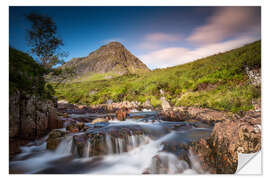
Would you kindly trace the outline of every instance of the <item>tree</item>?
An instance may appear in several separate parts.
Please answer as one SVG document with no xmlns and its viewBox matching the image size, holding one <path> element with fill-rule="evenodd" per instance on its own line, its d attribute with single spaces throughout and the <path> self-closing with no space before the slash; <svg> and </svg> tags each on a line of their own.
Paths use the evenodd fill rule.
<svg viewBox="0 0 270 180">
<path fill-rule="evenodd" d="M 59 47 L 63 46 L 63 42 L 59 36 L 58 38 L 57 32 L 57 28 L 56 24 L 51 17 L 47 16 L 40 15 L 35 13 L 29 13 L 26 17 L 32 24 L 32 29 L 27 31 L 27 37 L 28 43 L 31 48 L 31 53 L 35 55 L 38 59 L 37 61 L 44 67 L 45 71 L 45 78 L 50 81 L 56 82 L 56 87 L 67 79 L 71 78 L 76 75 L 74 68 L 53 68 L 57 65 L 65 63 L 64 62 L 63 58 L 69 55 Z"/>
<path fill-rule="evenodd" d="M 51 17 L 47 16 L 40 15 L 35 13 L 31 13 L 26 16 L 26 18 L 32 23 L 32 27 L 31 30 L 28 30 L 27 35 L 28 44 L 30 45 L 31 49 L 31 53 L 35 55 L 42 66 L 47 70 L 49 70 L 56 65 L 61 64 L 64 62 L 62 58 L 66 57 L 67 53 L 61 50 L 60 46 L 63 46 L 63 41 L 57 35 L 57 27 L 55 23 L 52 19 Z"/>
<path fill-rule="evenodd" d="M 74 67 L 68 67 L 64 68 L 58 68 L 54 69 L 51 73 L 46 76 L 46 79 L 50 79 L 50 81 L 54 82 L 54 86 L 57 87 L 61 84 L 65 82 L 65 80 L 66 80 L 75 76 L 76 74 Z"/>
</svg>

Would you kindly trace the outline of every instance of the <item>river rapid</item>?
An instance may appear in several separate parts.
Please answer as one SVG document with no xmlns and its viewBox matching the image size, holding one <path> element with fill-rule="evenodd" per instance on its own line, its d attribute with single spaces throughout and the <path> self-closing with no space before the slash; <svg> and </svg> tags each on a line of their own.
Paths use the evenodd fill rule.
<svg viewBox="0 0 270 180">
<path fill-rule="evenodd" d="M 47 143 L 48 135 L 41 139 L 31 142 L 25 146 L 21 147 L 22 152 L 13 158 L 10 162 L 9 167 L 11 173 L 36 174 L 80 174 L 84 173 L 89 174 L 186 174 L 207 173 L 202 170 L 198 158 L 190 150 L 190 146 L 202 138 L 209 138 L 213 128 L 206 124 L 199 122 L 169 122 L 161 120 L 155 111 L 147 111 L 145 112 L 136 112 L 130 113 L 126 121 L 119 121 L 115 119 L 109 121 L 94 124 L 88 123 L 83 124 L 89 128 L 86 131 L 74 133 L 67 133 L 55 150 L 47 150 Z M 70 117 L 85 116 L 99 116 L 92 114 L 71 114 Z M 67 132 L 65 128 L 59 130 Z"/>
</svg>

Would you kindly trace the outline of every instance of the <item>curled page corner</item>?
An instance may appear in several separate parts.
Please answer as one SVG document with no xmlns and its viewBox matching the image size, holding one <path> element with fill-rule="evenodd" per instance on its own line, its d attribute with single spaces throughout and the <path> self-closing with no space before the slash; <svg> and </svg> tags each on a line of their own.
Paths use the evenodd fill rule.
<svg viewBox="0 0 270 180">
<path fill-rule="evenodd" d="M 240 174 L 245 175 L 252 174 L 256 175 L 260 175 L 262 174 L 261 157 L 261 151 L 257 151 L 259 152 L 246 154 L 238 153 L 238 164 L 237 169 L 235 174 Z"/>
</svg>

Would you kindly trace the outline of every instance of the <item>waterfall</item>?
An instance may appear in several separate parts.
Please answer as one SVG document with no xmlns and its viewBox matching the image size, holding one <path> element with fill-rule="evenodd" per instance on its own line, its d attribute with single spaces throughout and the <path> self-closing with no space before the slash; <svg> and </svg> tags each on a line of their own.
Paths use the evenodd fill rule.
<svg viewBox="0 0 270 180">
<path fill-rule="evenodd" d="M 83 153 L 83 157 L 90 157 L 91 143 L 90 141 L 87 141 L 87 143 L 84 148 Z"/>
<path fill-rule="evenodd" d="M 56 151 L 57 154 L 70 154 L 72 151 L 73 140 L 73 136 L 69 136 L 65 138 L 60 142 L 60 143 L 57 148 Z"/>
<path fill-rule="evenodd" d="M 108 150 L 108 154 L 113 154 L 114 153 L 112 141 L 110 135 L 106 134 L 106 143 Z"/>
<path fill-rule="evenodd" d="M 198 158 L 192 152 L 188 152 L 188 149 L 184 149 L 185 154 L 185 158 L 180 157 L 177 153 L 179 149 L 171 151 L 168 147 L 176 145 L 180 145 L 187 142 L 193 142 L 200 138 L 206 137 L 210 132 L 197 128 L 176 129 L 172 130 L 174 125 L 183 127 L 186 125 L 181 122 L 168 123 L 160 121 L 158 122 L 145 122 L 135 119 L 130 119 L 123 122 L 115 121 L 111 121 L 105 126 L 98 126 L 92 127 L 89 131 L 67 134 L 62 140 L 55 151 L 46 149 L 46 141 L 41 144 L 22 147 L 22 153 L 15 157 L 10 164 L 10 168 L 26 173 L 79 173 L 102 174 L 183 174 L 205 173 L 202 169 Z M 180 159 L 186 159 L 186 157 L 188 162 Z"/>
<path fill-rule="evenodd" d="M 141 144 L 145 144 L 146 142 L 145 137 L 142 135 L 135 135 L 127 136 L 123 138 L 117 137 L 112 137 L 111 135 L 107 134 L 106 133 L 105 140 L 105 141 L 107 149 L 107 154 L 119 154 L 130 151 L 131 150 L 137 147 Z"/>
</svg>

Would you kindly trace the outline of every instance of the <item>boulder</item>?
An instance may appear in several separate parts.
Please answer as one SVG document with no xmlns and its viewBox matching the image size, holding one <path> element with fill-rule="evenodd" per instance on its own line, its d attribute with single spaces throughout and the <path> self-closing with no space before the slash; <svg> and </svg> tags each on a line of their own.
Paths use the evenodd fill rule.
<svg viewBox="0 0 270 180">
<path fill-rule="evenodd" d="M 185 121 L 192 120 L 192 119 L 206 122 L 212 124 L 223 121 L 230 118 L 230 114 L 228 112 L 213 110 L 208 108 L 190 107 L 173 107 L 175 108 L 164 111 L 161 111 L 159 114 L 162 120 L 171 121 Z"/>
<path fill-rule="evenodd" d="M 72 124 L 67 125 L 66 130 L 72 133 L 80 132 L 79 131 L 79 127 L 76 126 L 76 123 L 70 123 Z"/>
<path fill-rule="evenodd" d="M 116 112 L 116 116 L 118 120 L 123 121 L 126 119 L 128 112 L 127 114 L 127 110 L 122 108 L 122 109 L 117 110 Z"/>
<path fill-rule="evenodd" d="M 109 99 L 108 99 L 106 103 L 106 104 L 111 105 L 113 102 L 113 100 Z"/>
<path fill-rule="evenodd" d="M 63 113 L 63 117 L 66 118 L 70 117 L 69 116 L 68 113 Z"/>
<path fill-rule="evenodd" d="M 86 134 L 79 134 L 81 135 L 77 135 L 73 136 L 73 140 L 74 144 L 73 148 L 73 152 L 76 152 L 76 155 L 79 157 L 83 157 L 87 155 L 85 153 L 84 155 L 85 149 L 85 148 L 87 145 L 88 138 Z M 89 152 L 86 153 L 89 154 Z"/>
<path fill-rule="evenodd" d="M 253 124 L 246 119 L 239 119 L 234 121 L 230 121 L 230 120 L 218 123 L 215 125 L 212 133 L 210 138 L 207 140 L 202 139 L 198 142 L 193 144 L 191 150 L 199 159 L 201 163 L 203 170 L 211 173 L 226 174 L 233 174 L 237 170 L 238 158 L 238 153 L 255 153 L 261 149 L 261 132 L 259 124 Z"/>
<path fill-rule="evenodd" d="M 261 69 L 257 68 L 259 69 L 249 69 L 247 66 L 245 69 L 251 83 L 253 85 L 257 87 L 260 87 L 261 85 Z"/>
<path fill-rule="evenodd" d="M 63 128 L 63 121 L 58 118 L 57 115 L 56 109 L 52 108 L 51 110 L 50 108 L 48 122 L 48 126 L 49 130 L 61 128 Z"/>
<path fill-rule="evenodd" d="M 20 97 L 20 93 L 19 91 L 15 91 L 12 96 L 9 97 L 9 116 L 9 137 L 12 138 L 19 134 L 20 126 L 20 101 L 19 103 Z"/>
<path fill-rule="evenodd" d="M 52 101 L 44 99 L 36 95 L 24 94 L 18 91 L 11 95 L 9 100 L 10 104 L 9 109 L 10 107 L 10 119 L 9 123 L 10 133 L 10 137 L 13 138 L 17 137 L 30 140 L 44 136 L 48 131 L 57 128 L 63 128 L 62 121 L 59 122 L 57 117 L 56 110 Z"/>
<path fill-rule="evenodd" d="M 82 122 L 70 121 L 68 122 L 67 122 L 66 126 L 66 130 L 72 133 L 74 133 L 87 130 L 89 128 Z"/>
<path fill-rule="evenodd" d="M 93 124 L 103 122 L 108 122 L 108 119 L 101 118 L 97 118 L 95 119 L 90 123 Z"/>
<path fill-rule="evenodd" d="M 172 155 L 173 154 L 168 154 L 164 152 L 159 152 L 158 154 L 153 157 L 152 156 L 150 167 L 149 167 L 142 173 L 145 174 L 177 174 L 175 173 L 180 174 L 184 172 L 184 170 L 188 169 L 189 167 L 188 163 L 185 161 L 177 159 L 177 157 Z"/>
<path fill-rule="evenodd" d="M 162 109 L 165 111 L 171 109 L 171 107 L 169 103 L 168 102 L 165 97 L 161 97 L 160 101 L 161 100 Z"/>
<path fill-rule="evenodd" d="M 217 123 L 213 129 L 212 140 L 212 145 L 216 152 L 218 168 L 218 172 L 223 173 L 234 173 L 237 168 L 238 156 L 238 152 L 243 153 L 255 153 L 261 149 L 261 132 L 260 128 L 255 125 L 250 124 L 244 121 L 242 123 L 240 120 L 236 122 L 228 121 L 221 123 Z"/>
<path fill-rule="evenodd" d="M 78 105 L 77 108 L 79 109 L 83 109 L 88 107 L 84 105 L 83 105 Z"/>
<path fill-rule="evenodd" d="M 47 149 L 51 150 L 55 150 L 63 139 L 65 137 L 66 133 L 67 132 L 57 129 L 53 130 L 49 133 L 49 135 L 47 141 Z"/>
<path fill-rule="evenodd" d="M 61 100 L 57 101 L 57 107 L 59 110 L 70 109 L 75 108 L 75 105 L 68 103 L 68 101 L 64 100 Z"/>
<path fill-rule="evenodd" d="M 100 156 L 110 154 L 117 154 L 128 151 L 138 146 L 145 140 L 140 136 L 144 133 L 142 128 L 140 126 L 136 125 L 129 126 L 125 125 L 119 126 L 107 126 L 101 123 L 93 126 L 91 131 L 85 131 L 87 132 L 77 134 L 73 136 L 73 147 L 72 153 L 77 156 L 81 157 L 90 156 Z"/>
<path fill-rule="evenodd" d="M 142 106 L 145 108 L 152 108 L 152 106 L 149 99 L 147 99 L 143 104 Z"/>
</svg>

